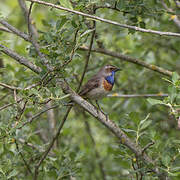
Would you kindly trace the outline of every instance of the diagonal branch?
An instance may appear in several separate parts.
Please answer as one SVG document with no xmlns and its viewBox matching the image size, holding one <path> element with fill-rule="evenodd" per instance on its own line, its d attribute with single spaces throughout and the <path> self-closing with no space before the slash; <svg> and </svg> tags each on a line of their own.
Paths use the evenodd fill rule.
<svg viewBox="0 0 180 180">
<path fill-rule="evenodd" d="M 124 28 L 133 29 L 133 30 L 142 32 L 155 34 L 169 36 L 173 36 L 180 37 L 180 33 L 167 32 L 157 31 L 149 29 L 146 29 L 134 26 L 123 24 L 118 23 L 118 22 L 102 18 L 98 17 L 99 16 L 90 15 L 85 13 L 70 9 L 57 5 L 50 3 L 38 0 L 25 0 L 28 1 L 44 5 L 55 8 L 69 12 L 86 17 L 91 19 L 94 20 L 98 21 L 103 22 L 114 25 Z"/>
<path fill-rule="evenodd" d="M 88 53 L 86 59 L 84 70 L 81 78 L 80 81 L 78 88 L 77 87 L 77 92 L 80 90 L 84 77 L 88 66 L 91 53 L 92 48 L 95 35 L 96 29 L 95 31 L 96 23 L 97 22 L 93 21 L 93 28 L 91 28 L 95 30 L 92 32 L 91 41 L 90 39 L 90 44 L 89 48 L 87 48 Z"/>
<path fill-rule="evenodd" d="M 158 72 L 167 76 L 172 76 L 172 72 L 168 70 L 162 68 L 155 65 L 152 65 L 145 62 L 139 59 L 130 57 L 131 56 L 127 56 L 122 54 L 107 50 L 108 49 L 99 48 L 95 48 L 97 49 L 92 49 L 92 52 L 99 53 L 111 56 L 117 58 L 121 59 L 121 60 L 133 63 L 137 65 L 139 65 L 154 71 Z M 78 49 L 87 51 L 88 49 L 88 48 L 83 46 L 82 48 L 82 46 Z"/>
<path fill-rule="evenodd" d="M 41 72 L 41 68 L 39 67 L 38 67 L 26 59 L 25 57 L 21 56 L 15 52 L 5 46 L 0 44 L 0 52 L 2 52 L 11 57 L 19 63 L 25 66 L 29 69 L 30 69 L 36 73 L 40 73 Z"/>
<path fill-rule="evenodd" d="M 66 82 L 61 82 L 60 85 L 64 92 L 70 94 L 70 98 L 76 103 L 86 110 L 86 111 L 94 117 L 101 123 L 105 126 L 119 139 L 121 144 L 123 144 L 133 152 L 138 158 L 143 159 L 141 160 L 147 164 L 150 164 L 154 166 L 154 168 L 153 172 L 156 173 L 157 176 L 159 176 L 159 179 L 165 179 L 166 177 L 166 175 L 160 173 L 160 169 L 156 166 L 154 161 L 145 153 L 142 153 L 143 151 L 141 147 L 137 145 L 123 132 L 121 128 L 120 128 L 112 121 L 108 118 L 100 111 L 95 107 L 85 100 L 75 93 L 69 86 Z"/>
<path fill-rule="evenodd" d="M 32 1 L 29 9 L 30 10 L 28 10 L 24 1 L 25 0 L 18 0 L 19 2 L 19 4 L 22 9 L 23 10 L 26 22 L 27 22 L 29 35 L 30 40 L 36 51 L 42 62 L 47 68 L 48 70 L 52 71 L 53 69 L 49 64 L 48 59 L 46 59 L 44 54 L 40 52 L 40 47 L 37 41 L 38 34 L 36 28 L 33 26 L 32 21 L 30 17 L 31 12 L 33 4 L 33 3 Z"/>
<path fill-rule="evenodd" d="M 61 131 L 68 116 L 72 108 L 72 106 L 68 108 L 64 117 L 60 124 L 58 129 L 55 135 L 52 140 L 47 149 L 42 156 L 38 163 L 35 167 L 34 178 L 34 180 L 37 180 L 38 176 L 39 171 L 38 173 L 38 171 L 40 166 L 44 160 L 47 156 L 54 144 L 57 139 L 58 138 Z"/>
<path fill-rule="evenodd" d="M 0 24 L 1 24 L 9 30 L 9 32 L 11 32 L 17 35 L 18 36 L 20 36 L 22 38 L 26 41 L 30 41 L 29 36 L 26 34 L 20 31 L 13 26 L 9 24 L 9 23 L 2 19 L 0 19 Z"/>
</svg>

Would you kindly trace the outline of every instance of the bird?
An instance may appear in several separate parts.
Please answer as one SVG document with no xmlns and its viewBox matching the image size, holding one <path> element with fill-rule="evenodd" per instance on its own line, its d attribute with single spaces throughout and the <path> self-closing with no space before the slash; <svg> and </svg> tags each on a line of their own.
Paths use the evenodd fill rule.
<svg viewBox="0 0 180 180">
<path fill-rule="evenodd" d="M 84 86 L 82 86 L 81 90 L 78 94 L 82 97 L 86 99 L 93 100 L 95 100 L 97 105 L 99 106 L 98 107 L 101 111 L 99 104 L 98 104 L 98 100 L 101 99 L 107 95 L 112 89 L 114 85 L 115 79 L 115 74 L 116 72 L 121 70 L 121 69 L 115 66 L 111 65 L 108 64 L 108 65 L 103 66 L 95 75 L 90 78 Z"/>
</svg>

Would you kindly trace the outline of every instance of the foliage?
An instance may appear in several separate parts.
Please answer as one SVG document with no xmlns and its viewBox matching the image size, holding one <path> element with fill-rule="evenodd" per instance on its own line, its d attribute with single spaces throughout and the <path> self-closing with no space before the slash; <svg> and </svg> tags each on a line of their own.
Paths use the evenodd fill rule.
<svg viewBox="0 0 180 180">
<path fill-rule="evenodd" d="M 87 52 L 78 48 L 83 47 L 89 47 L 91 35 L 94 30 L 92 20 L 75 14 L 41 5 L 34 4 L 31 15 L 33 25 L 37 28 L 38 36 L 37 41 L 40 47 L 40 52 L 44 54 L 50 66 L 55 67 L 55 71 L 50 72 L 32 44 L 13 34 L 0 30 L 0 43 L 25 57 L 31 62 L 42 69 L 41 73 L 37 74 L 18 63 L 8 56 L 1 52 L 0 57 L 4 67 L 0 69 L 0 82 L 18 88 L 14 90 L 0 86 L 0 179 L 33 179 L 35 169 L 43 154 L 47 149 L 64 117 L 69 99 L 57 84 L 57 78 L 65 79 L 75 91 L 78 87 L 87 58 Z M 129 98 L 107 97 L 100 101 L 100 106 L 109 116 L 136 144 L 141 146 L 147 154 L 155 160 L 156 166 L 160 168 L 163 173 L 167 173 L 169 177 L 175 180 L 180 178 L 180 151 L 179 130 L 176 122 L 180 115 L 180 81 L 179 77 L 180 71 L 180 53 L 179 48 L 180 44 L 179 37 L 161 36 L 150 33 L 143 33 L 131 29 L 127 29 L 97 21 L 95 38 L 93 44 L 93 48 L 102 48 L 116 52 L 139 59 L 146 63 L 158 66 L 173 72 L 172 77 L 169 77 L 141 66 L 99 53 L 91 53 L 89 64 L 83 83 L 87 81 L 90 76 L 97 72 L 99 68 L 106 64 L 112 64 L 122 68 L 121 72 L 116 74 L 116 81 L 113 91 L 122 94 L 160 94 L 168 93 L 168 97 L 139 98 Z M 133 152 L 124 145 L 120 144 L 112 134 L 91 116 L 83 112 L 81 108 L 75 106 L 69 115 L 60 135 L 48 155 L 40 166 L 38 179 L 80 179 L 84 180 L 93 179 L 133 179 L 137 178 L 152 179 L 158 179 L 152 171 L 153 165 L 148 165 L 141 159 L 135 156 Z M 133 1 L 129 0 L 105 1 L 97 0 L 67 0 L 57 1 L 53 0 L 49 2 L 74 10 L 93 15 L 93 9 L 96 5 L 96 16 L 122 23 L 139 27 L 161 31 L 180 32 L 173 20 L 173 15 L 179 11 L 174 0 L 168 0 L 165 4 L 174 11 L 167 11 L 159 0 L 150 1 L 146 0 Z M 0 16 L 22 32 L 28 33 L 28 28 L 22 10 L 17 1 L 4 1 L 0 7 Z M 44 111 L 51 106 L 56 107 L 48 111 Z M 36 84 L 33 88 L 29 88 L 32 84 Z M 1 108 L 8 105 L 6 108 Z"/>
</svg>

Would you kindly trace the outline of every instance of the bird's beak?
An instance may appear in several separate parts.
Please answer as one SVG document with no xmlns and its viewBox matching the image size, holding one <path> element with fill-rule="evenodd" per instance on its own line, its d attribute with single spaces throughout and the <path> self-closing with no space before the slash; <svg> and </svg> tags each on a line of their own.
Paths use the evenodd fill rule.
<svg viewBox="0 0 180 180">
<path fill-rule="evenodd" d="M 123 69 L 117 68 L 116 67 L 115 72 L 120 71 Z"/>
</svg>

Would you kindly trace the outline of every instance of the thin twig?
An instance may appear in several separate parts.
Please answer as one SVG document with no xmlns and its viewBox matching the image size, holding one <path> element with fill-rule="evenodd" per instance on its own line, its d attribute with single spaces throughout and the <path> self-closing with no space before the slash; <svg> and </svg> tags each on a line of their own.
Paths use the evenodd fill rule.
<svg viewBox="0 0 180 180">
<path fill-rule="evenodd" d="M 0 106 L 0 111 L 6 108 L 15 104 L 17 103 L 10 103 L 6 105 L 5 105 L 1 107 Z"/>
<path fill-rule="evenodd" d="M 41 152 L 45 152 L 43 151 L 45 150 L 38 146 L 39 147 L 37 147 L 31 143 L 28 142 L 21 138 L 15 140 L 26 145 L 30 147 L 35 150 L 37 150 Z"/>
<path fill-rule="evenodd" d="M 151 142 L 147 144 L 142 150 L 142 154 L 151 146 L 155 144 L 155 142 Z"/>
<path fill-rule="evenodd" d="M 13 26 L 11 25 L 6 21 L 2 19 L 0 19 L 0 24 L 1 24 L 7 28 L 11 33 L 13 33 L 22 38 L 26 41 L 30 41 L 29 36 L 26 34 L 20 31 Z"/>
<path fill-rule="evenodd" d="M 39 161 L 35 167 L 34 178 L 34 180 L 37 180 L 39 171 L 38 171 L 41 164 L 44 160 L 50 151 L 54 144 L 54 143 L 57 139 L 58 138 L 62 128 L 63 128 L 63 126 L 72 108 L 72 106 L 68 108 L 64 117 L 60 124 L 59 128 L 58 128 L 57 132 L 50 143 L 47 149 L 44 153 Z"/>
<path fill-rule="evenodd" d="M 74 47 L 73 47 L 70 55 L 70 59 L 64 63 L 61 67 L 62 68 L 67 65 L 72 61 L 74 54 L 77 49 L 78 48 L 76 42 L 77 44 L 76 40 L 77 42 L 77 37 L 79 29 L 77 29 L 75 33 L 74 40 L 73 44 L 74 42 Z"/>
<path fill-rule="evenodd" d="M 124 28 L 133 29 L 133 30 L 147 33 L 151 33 L 161 35 L 169 36 L 173 36 L 180 37 L 180 33 L 167 32 L 157 31 L 149 29 L 146 29 L 134 26 L 123 24 L 118 23 L 118 22 L 106 19 L 101 18 L 93 15 L 91 15 L 81 12 L 66 8 L 61 6 L 46 2 L 38 0 L 25 0 L 28 1 L 44 5 L 55 8 L 69 12 L 83 16 L 91 19 L 94 20 L 103 22 L 114 25 Z"/>
<path fill-rule="evenodd" d="M 30 16 L 33 4 L 35 3 L 33 2 L 32 1 L 28 12 L 27 18 L 28 28 L 28 29 L 30 37 L 32 44 L 34 47 L 38 55 L 41 59 L 43 64 L 46 66 L 49 71 L 53 71 L 53 67 L 50 65 L 49 64 L 48 59 L 46 59 L 44 54 L 42 53 L 41 53 L 39 44 L 38 43 L 36 39 L 37 39 L 37 34 L 36 32 L 38 31 L 34 31 L 34 28 L 31 22 Z"/>
<path fill-rule="evenodd" d="M 17 143 L 15 139 L 16 148 L 22 159 L 28 171 L 31 175 L 33 174 L 29 165 L 24 158 L 23 154 L 22 153 L 19 149 L 18 143 Z"/>
<path fill-rule="evenodd" d="M 3 45 L 0 44 L 0 53 L 1 51 L 11 57 L 19 63 L 25 66 L 29 69 L 30 69 L 36 73 L 40 73 L 41 72 L 41 68 L 39 67 L 38 67 L 26 59 L 25 57 L 21 56 L 15 52 L 8 48 Z"/>
<path fill-rule="evenodd" d="M 1 83 L 0 81 L 0 86 L 2 86 L 11 90 L 22 90 L 22 88 L 11 86 L 4 83 Z"/>
<path fill-rule="evenodd" d="M 43 82 L 39 82 L 28 86 L 26 88 L 22 88 L 8 85 L 9 84 L 1 83 L 0 81 L 0 86 L 2 86 L 11 90 L 28 90 L 37 86 L 41 84 Z"/>
<path fill-rule="evenodd" d="M 128 94 L 124 95 L 124 94 L 115 93 L 113 94 L 108 94 L 107 97 L 112 97 L 127 98 L 133 98 L 146 97 L 144 98 L 149 97 L 168 97 L 168 94 L 161 94 L 163 93 L 155 94 Z"/>
<path fill-rule="evenodd" d="M 138 180 L 138 172 L 136 170 L 135 164 L 132 159 L 132 166 L 135 172 L 136 176 L 136 180 Z"/>
<path fill-rule="evenodd" d="M 9 28 L 2 27 L 0 27 L 0 31 L 9 32 L 7 33 L 11 33 L 13 32 L 8 29 Z M 0 21 L 1 21 L 1 20 L 0 19 Z"/>
<path fill-rule="evenodd" d="M 28 124 L 33 122 L 34 118 L 35 119 L 44 113 L 52 109 L 54 109 L 58 107 L 58 105 L 54 105 L 54 106 L 49 107 L 36 114 L 30 118 L 19 127 L 17 128 L 20 129 L 24 127 L 24 126 Z"/>
<path fill-rule="evenodd" d="M 92 47 L 95 35 L 96 31 L 95 29 L 96 25 L 96 23 L 97 22 L 93 21 L 93 28 L 91 28 L 95 30 L 92 32 L 91 40 L 90 41 L 90 45 L 88 49 L 88 53 L 86 59 L 84 70 L 82 75 L 80 81 L 79 85 L 76 91 L 77 92 L 79 92 L 80 89 L 84 78 L 85 74 L 87 70 L 88 65 L 90 57 Z"/>
</svg>

